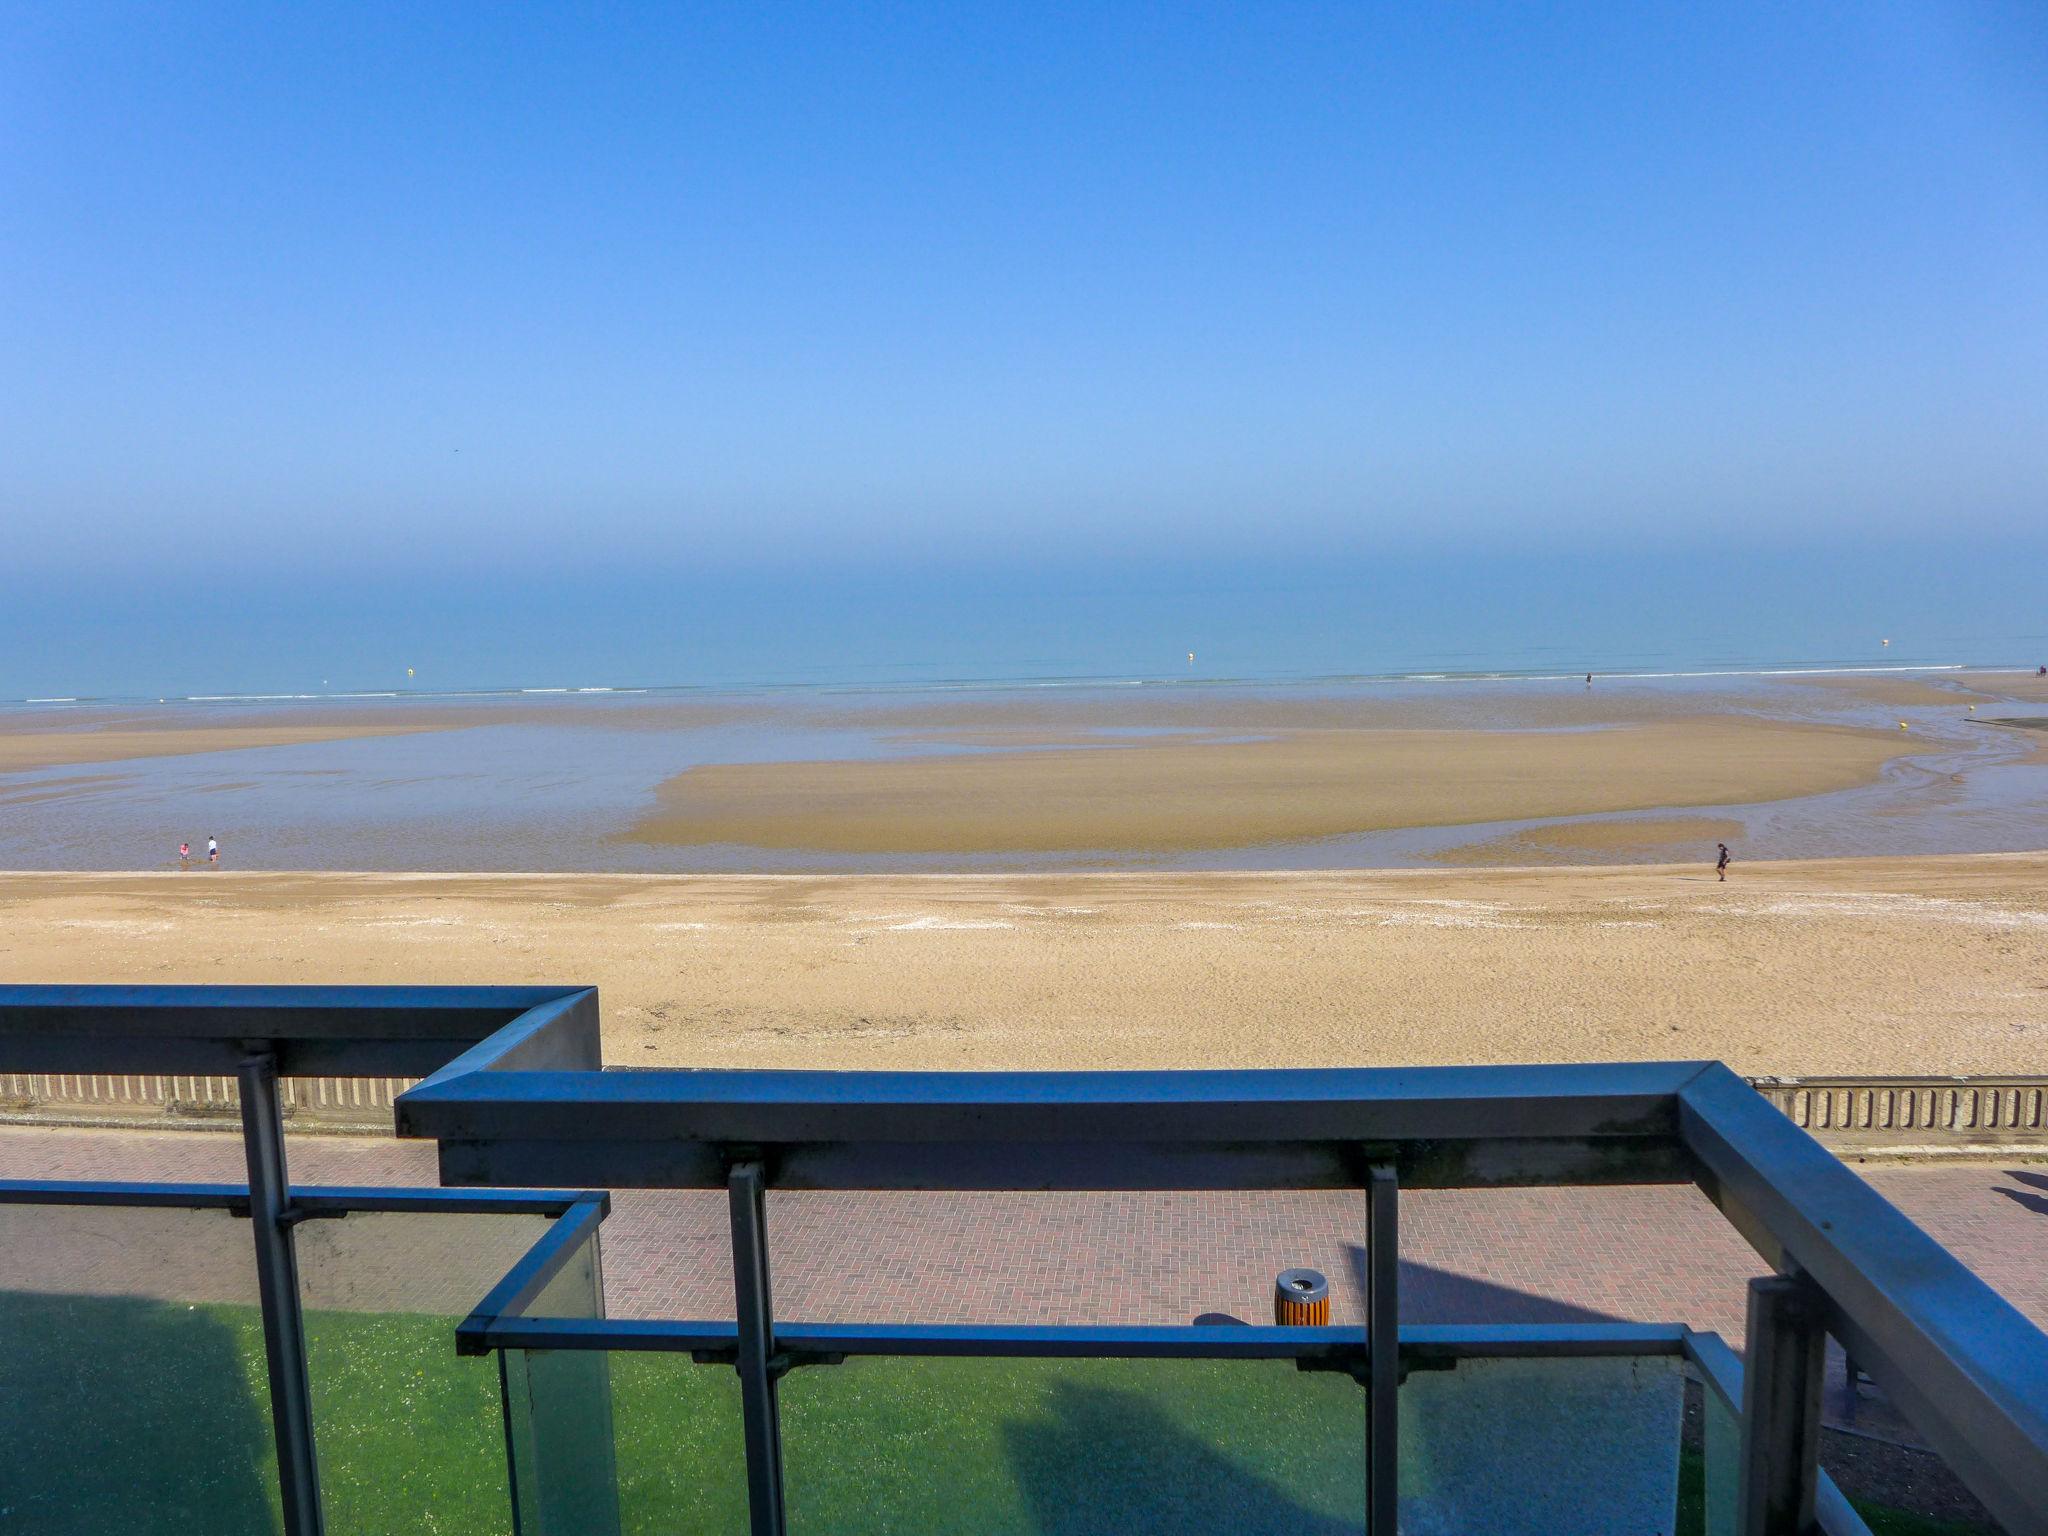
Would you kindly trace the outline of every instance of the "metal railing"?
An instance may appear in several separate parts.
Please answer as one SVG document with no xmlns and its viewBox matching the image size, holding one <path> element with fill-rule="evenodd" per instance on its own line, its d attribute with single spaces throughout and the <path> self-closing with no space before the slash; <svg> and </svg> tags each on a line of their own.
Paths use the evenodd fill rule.
<svg viewBox="0 0 2048 1536">
<path fill-rule="evenodd" d="M 1739 1473 L 1745 1390 L 1744 1363 L 1717 1333 L 1686 1331 L 1684 1355 L 1699 1377 L 1707 1399 L 1704 1432 L 1707 1469 L 1704 1525 L 1707 1536 L 1736 1530 L 1739 1517 L 1739 1476 L 1723 1483 L 1715 1476 L 1722 1466 L 1732 1465 Z M 1871 1536 L 1870 1528 L 1824 1469 L 1816 1473 L 1814 1528 L 1828 1536 Z"/>
<path fill-rule="evenodd" d="M 421 1077 L 395 1106 L 399 1134 L 435 1139 L 444 1183 L 724 1189 L 733 1243 L 734 1317 L 699 1323 L 527 1318 L 519 1310 L 577 1250 L 567 1226 L 457 1332 L 466 1350 L 686 1349 L 736 1366 L 741 1385 L 752 1529 L 767 1536 L 783 1530 L 778 1382 L 791 1365 L 861 1354 L 1275 1355 L 1353 1372 L 1366 1386 L 1367 1532 L 1392 1536 L 1398 1508 L 1398 1377 L 1419 1349 L 1479 1349 L 1481 1340 L 1398 1329 L 1399 1188 L 1570 1183 L 1695 1182 L 1778 1273 L 1751 1291 L 1735 1528 L 1748 1536 L 1816 1529 L 1826 1497 L 1817 1467 L 1821 1346 L 1836 1336 L 2014 1536 L 2048 1531 L 2048 1338 L 1731 1071 L 1715 1063 L 1249 1072 L 986 1074 L 599 1070 L 596 993 L 589 989 L 0 988 L 0 1065 L 16 1071 L 226 1072 L 238 1077 L 289 1536 L 321 1530 L 312 1441 L 291 1384 L 304 1379 L 303 1332 L 289 1278 L 296 1216 L 283 1169 L 278 1075 Z M 1366 1195 L 1370 1276 L 1365 1329 L 919 1329 L 813 1325 L 775 1317 L 764 1202 L 769 1189 L 975 1190 L 1361 1189 Z M 1630 1341 L 1524 1334 L 1485 1342 L 1554 1352 Z M 1683 1350 L 1682 1330 L 1658 1338 L 1658 1351 Z"/>
<path fill-rule="evenodd" d="M 298 1261 L 297 1230 L 309 1221 L 328 1227 L 354 1216 L 545 1218 L 553 1224 L 606 1210 L 606 1196 L 585 1192 L 288 1186 L 271 1150 L 258 1146 L 249 1157 L 262 1176 L 245 1184 L 0 1180 L 0 1228 L 10 1235 L 0 1254 L 0 1301 L 35 1300 L 36 1350 L 49 1350 L 51 1332 L 76 1336 L 72 1359 L 90 1360 L 111 1348 L 102 1335 L 118 1315 L 130 1322 L 169 1310 L 179 1323 L 157 1340 L 158 1350 L 122 1362 L 135 1376 L 119 1394 L 127 1411 L 159 1373 L 184 1384 L 163 1406 L 167 1419 L 207 1421 L 206 1404 L 187 1395 L 194 1386 L 179 1355 L 197 1335 L 188 1320 L 196 1296 L 232 1312 L 246 1289 L 256 1292 L 263 1366 L 255 1372 L 269 1399 L 278 1509 L 286 1531 L 318 1531 L 325 1525 L 316 1447 L 321 1435 L 307 1353 L 306 1292 Z M 132 1233 L 119 1252 L 110 1247 L 124 1235 L 92 1224 L 92 1216 L 210 1212 L 248 1221 L 254 1251 L 210 1241 L 199 1253 L 170 1253 L 161 1228 Z M 0 1529 L 34 1529 L 16 1447 L 0 1446 L 0 1508 Z M 150 1520 L 184 1520 L 227 1530 L 249 1519 L 249 1511 L 166 1505 L 151 1496 Z M 206 1357 L 214 1394 L 245 1392 L 247 1375 L 230 1342 Z M 130 1469 L 149 1462 L 146 1446 L 106 1444 L 99 1425 L 84 1425 L 78 1437 L 99 1457 L 116 1450 Z M 430 1521 L 432 1508 L 405 1509 L 394 1477 L 389 1495 L 394 1521 Z M 18 1348 L 26 1341 L 4 1336 L 13 1311 L 0 1307 L 0 1344 Z M 396 1276 L 417 1291 L 422 1278 L 400 1259 Z M 231 1461 L 235 1449 L 202 1434 L 206 1448 Z M 105 1478 L 105 1464 L 76 1468 L 82 1478 Z M 166 1421 L 165 1436 L 189 1447 L 191 1438 Z M 23 1214 L 41 1218 L 19 1231 L 8 1223 Z M 86 1313 L 67 1324 L 63 1302 Z"/>
</svg>

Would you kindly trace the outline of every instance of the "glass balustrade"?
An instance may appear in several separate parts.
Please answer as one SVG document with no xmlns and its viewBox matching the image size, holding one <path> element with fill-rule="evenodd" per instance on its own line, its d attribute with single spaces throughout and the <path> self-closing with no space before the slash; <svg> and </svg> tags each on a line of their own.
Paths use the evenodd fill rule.
<svg viewBox="0 0 2048 1536">
<path fill-rule="evenodd" d="M 504 1472 L 504 1433 L 498 1370 L 492 1361 L 456 1354 L 453 1331 L 474 1305 L 552 1224 L 544 1214 L 485 1212 L 356 1212 L 301 1222 L 296 1237 L 315 1439 L 327 1536 L 502 1536 L 511 1524 Z"/>
<path fill-rule="evenodd" d="M 280 1520 L 266 1359 L 249 1224 L 224 1210 L 98 1205 L 0 1204 L 0 1531 L 61 1536 L 273 1536 Z"/>
</svg>

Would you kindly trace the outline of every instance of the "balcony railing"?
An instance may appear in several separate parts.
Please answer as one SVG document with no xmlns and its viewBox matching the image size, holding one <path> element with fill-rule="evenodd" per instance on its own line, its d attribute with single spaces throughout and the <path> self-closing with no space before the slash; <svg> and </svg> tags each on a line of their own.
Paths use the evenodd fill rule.
<svg viewBox="0 0 2048 1536">
<path fill-rule="evenodd" d="M 177 1413 L 90 1389 L 64 1399 L 113 1463 L 170 1467 L 213 1528 L 313 1532 L 447 1527 L 462 1500 L 497 1500 L 521 1534 L 656 1529 L 1108 1529 L 1592 1531 L 1668 1527 L 1676 1480 L 1680 1369 L 1687 1363 L 1706 1385 L 1706 1529 L 1752 1535 L 1861 1527 L 1818 1466 L 1822 1345 L 1835 1336 L 2011 1533 L 2048 1532 L 2048 1338 L 1726 1068 L 1706 1063 L 1221 1073 L 963 1074 L 600 1070 L 596 992 L 563 988 L 0 988 L 0 1071 L 233 1074 L 238 1081 L 246 1186 L 7 1185 L 0 1193 L 3 1357 L 46 1406 L 71 1372 L 103 1368 L 113 1327 L 132 1381 L 176 1367 L 188 1405 L 243 1394 L 237 1432 L 195 1436 Z M 786 1190 L 1257 1190 L 1362 1190 L 1367 1302 L 1363 1328 L 934 1326 L 788 1319 L 774 1309 L 768 1197 Z M 1743 1356 L 1681 1327 L 1400 1327 L 1400 1190 L 1481 1185 L 1696 1182 L 1776 1272 L 1752 1284 Z M 580 1188 L 723 1189 L 730 1221 L 734 1306 L 726 1317 L 607 1318 L 600 1242 L 607 1201 Z M 435 1140 L 445 1185 L 571 1185 L 566 1192 L 302 1190 L 285 1175 L 280 1077 L 421 1077 L 396 1106 L 399 1133 Z M 43 1476 L 23 1530 L 148 1528 L 89 1516 L 121 1492 Z M 984 1464 L 996 1419 L 1016 1468 L 999 1509 Z M 0 1468 L 48 1461 L 16 1413 Z M 241 1446 L 233 1467 L 195 1475 L 196 1446 Z M 476 1421 L 487 1408 L 501 1443 L 479 1454 Z M 267 1399 L 268 1431 L 251 1436 L 247 1403 Z M 376 1264 L 378 1225 L 407 1262 Z M 0 1531 L 22 1516 L 0 1478 Z M 146 1275 L 109 1286 L 108 1263 Z"/>
</svg>

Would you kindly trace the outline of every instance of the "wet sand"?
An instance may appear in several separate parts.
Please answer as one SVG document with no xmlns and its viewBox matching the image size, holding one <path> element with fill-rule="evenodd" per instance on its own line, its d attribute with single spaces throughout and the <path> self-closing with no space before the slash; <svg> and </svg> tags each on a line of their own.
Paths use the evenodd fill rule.
<svg viewBox="0 0 2048 1536">
<path fill-rule="evenodd" d="M 428 724 L 320 724 L 306 723 L 268 725 L 228 724 L 124 726 L 77 730 L 0 730 L 0 773 L 46 768 L 317 743 L 401 734 L 442 727 Z"/>
<path fill-rule="evenodd" d="M 1979 724 L 2032 733 L 2048 733 L 2048 678 L 2005 675 L 1994 682 L 1985 682 L 1978 685 L 1994 702 L 1979 704 L 1973 717 Z M 2034 766 L 2048 765 L 2048 741 L 2044 741 L 2024 762 Z"/>
<path fill-rule="evenodd" d="M 101 706 L 12 711 L 0 715 L 0 773 L 61 767 L 513 725 L 594 726 L 615 730 L 667 730 L 705 728 L 768 717 L 773 705 L 756 699 L 665 699 L 644 703 L 634 698 L 606 695 L 593 698 L 388 699 L 343 704 L 325 701 L 227 704 L 181 703 L 157 707 Z"/>
<path fill-rule="evenodd" d="M 1864 785 L 1912 745 L 1873 730 L 1713 716 L 1593 730 L 1521 731 L 1358 729 L 1290 730 L 1252 741 L 1135 740 L 1089 747 L 870 760 L 704 766 L 662 784 L 659 809 L 633 826 L 631 839 L 658 844 L 731 844 L 852 854 L 1182 850 L 1256 846 L 1389 828 L 1439 826 L 1783 799 Z"/>
<path fill-rule="evenodd" d="M 1989 680 L 1982 679 L 1975 685 L 1964 682 L 1961 675 L 1860 677 L 1851 674 L 1809 676 L 1795 679 L 1801 686 L 1850 695 L 1870 703 L 1905 708 L 1951 704 L 1966 705 L 1984 696 L 1977 690 Z"/>
<path fill-rule="evenodd" d="M 2048 678 L 2027 674 L 2004 673 L 1989 675 L 1972 675 L 1969 679 L 1969 686 L 1977 692 L 1988 696 L 2021 702 L 2048 705 Z"/>
<path fill-rule="evenodd" d="M 1453 848 L 1437 855 L 1438 862 L 1454 866 L 1516 866 L 1581 862 L 1595 856 L 1603 863 L 1678 861 L 1689 851 L 1696 856 L 1712 852 L 1718 842 L 1740 845 L 1746 829 L 1740 821 L 1703 817 L 1647 817 L 1618 820 L 1575 822 L 1528 828 L 1494 839 Z"/>
<path fill-rule="evenodd" d="M 848 1068 L 1128 1068 L 1720 1058 L 1751 1074 L 2041 1071 L 2048 1057 L 2048 854 L 1739 864 L 1725 886 L 1705 866 L 1270 874 L 765 877 L 188 874 L 0 876 L 0 976 L 11 982 L 594 982 L 602 989 L 608 1059 L 616 1064 Z"/>
<path fill-rule="evenodd" d="M 1428 864 L 1642 862 L 1693 858 L 1724 835 L 1741 859 L 2022 850 L 2041 846 L 2048 809 L 2048 737 L 2026 726 L 2048 684 L 2013 672 L 1777 678 L 1380 681 L 836 692 L 509 695 L 105 705 L 0 711 L 0 868 L 165 869 L 179 840 L 221 833 L 237 869 L 527 870 L 710 873 L 1401 867 Z"/>
</svg>

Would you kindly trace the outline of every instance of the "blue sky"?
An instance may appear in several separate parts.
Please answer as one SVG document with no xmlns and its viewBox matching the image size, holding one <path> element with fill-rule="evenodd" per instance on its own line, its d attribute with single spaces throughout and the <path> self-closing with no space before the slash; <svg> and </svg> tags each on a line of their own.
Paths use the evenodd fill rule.
<svg viewBox="0 0 2048 1536">
<path fill-rule="evenodd" d="M 113 6 L 0 6 L 0 509 L 12 569 L 52 581 L 393 570 L 822 572 L 975 563 L 1325 561 L 1463 548 L 1819 546 L 1839 538 L 2044 545 L 2048 468 L 2048 7 L 2026 4 L 949 7 Z"/>
</svg>

